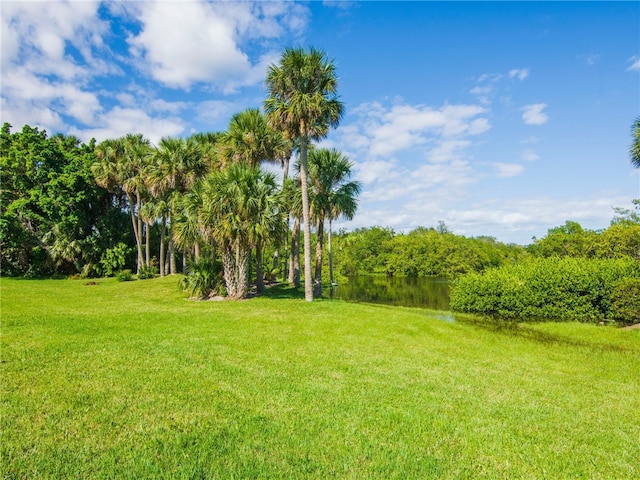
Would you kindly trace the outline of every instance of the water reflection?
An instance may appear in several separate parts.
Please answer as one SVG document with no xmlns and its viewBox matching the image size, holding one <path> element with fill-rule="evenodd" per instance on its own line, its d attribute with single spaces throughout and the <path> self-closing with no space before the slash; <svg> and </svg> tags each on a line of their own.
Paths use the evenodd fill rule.
<svg viewBox="0 0 640 480">
<path fill-rule="evenodd" d="M 332 289 L 332 298 L 341 299 L 346 301 L 376 303 L 401 306 L 418 307 L 439 310 L 449 310 L 449 282 L 445 279 L 396 277 L 372 276 L 348 277 L 348 282 L 341 283 Z"/>
</svg>

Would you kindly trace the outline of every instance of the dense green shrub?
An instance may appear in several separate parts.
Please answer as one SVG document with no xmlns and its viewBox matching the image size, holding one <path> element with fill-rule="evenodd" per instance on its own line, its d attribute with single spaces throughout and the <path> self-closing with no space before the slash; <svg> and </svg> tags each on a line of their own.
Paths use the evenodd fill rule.
<svg viewBox="0 0 640 480">
<path fill-rule="evenodd" d="M 146 265 L 142 265 L 139 269 L 138 274 L 138 278 L 142 280 L 155 278 L 158 274 L 158 267 L 154 264 L 148 266 Z"/>
<path fill-rule="evenodd" d="M 133 276 L 131 270 L 127 269 L 120 271 L 116 273 L 116 279 L 120 282 L 131 281 L 133 280 Z"/>
<path fill-rule="evenodd" d="M 108 249 L 103 253 L 99 262 L 102 270 L 103 275 L 109 277 L 114 275 L 118 271 L 124 268 L 128 257 L 131 253 L 132 249 L 122 242 L 119 242 L 116 246 Z"/>
<path fill-rule="evenodd" d="M 221 263 L 208 258 L 201 258 L 200 260 L 190 262 L 186 267 L 185 275 L 180 282 L 180 287 L 182 291 L 188 292 L 190 296 L 198 298 L 206 298 L 215 295 L 226 295 L 226 290 L 224 286 L 223 273 L 223 269 Z"/>
<path fill-rule="evenodd" d="M 617 301 L 618 308 L 626 308 L 617 297 L 626 298 L 623 293 L 614 294 L 615 289 L 622 289 L 620 282 L 625 279 L 640 279 L 640 264 L 631 259 L 599 260 L 567 257 L 563 258 L 537 258 L 480 273 L 473 273 L 463 276 L 454 286 L 451 293 L 451 309 L 458 311 L 493 315 L 505 318 L 598 321 L 609 317 L 613 307 L 612 302 Z"/>
<path fill-rule="evenodd" d="M 640 322 L 640 278 L 636 277 L 629 277 L 621 279 L 615 283 L 611 296 L 611 304 L 609 314 L 609 318 L 624 323 L 630 324 Z"/>
</svg>

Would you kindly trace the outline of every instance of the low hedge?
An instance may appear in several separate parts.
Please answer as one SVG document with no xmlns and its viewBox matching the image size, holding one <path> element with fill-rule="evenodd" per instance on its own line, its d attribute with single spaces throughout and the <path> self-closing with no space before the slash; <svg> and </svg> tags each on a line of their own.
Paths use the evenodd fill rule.
<svg viewBox="0 0 640 480">
<path fill-rule="evenodd" d="M 479 273 L 471 273 L 460 278 L 454 285 L 451 293 L 450 306 L 455 311 L 492 315 L 504 318 L 523 320 L 549 319 L 594 322 L 610 319 L 627 323 L 638 321 L 640 305 L 640 263 L 631 259 L 534 258 L 521 263 L 509 265 Z"/>
</svg>

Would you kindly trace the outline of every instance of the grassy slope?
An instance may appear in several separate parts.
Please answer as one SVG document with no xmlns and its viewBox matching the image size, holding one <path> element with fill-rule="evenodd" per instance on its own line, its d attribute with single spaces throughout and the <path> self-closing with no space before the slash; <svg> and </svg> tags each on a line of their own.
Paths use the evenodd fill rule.
<svg viewBox="0 0 640 480">
<path fill-rule="evenodd" d="M 575 324 L 546 324 L 498 330 L 467 322 L 445 323 L 420 310 L 319 301 L 310 304 L 298 299 L 259 298 L 241 302 L 189 302 L 176 290 L 176 277 L 126 283 L 104 280 L 93 286 L 72 280 L 44 281 L 1 280 L 2 308 L 1 467 L 6 478 L 418 478 L 639 478 L 640 470 L 640 332 Z"/>
</svg>

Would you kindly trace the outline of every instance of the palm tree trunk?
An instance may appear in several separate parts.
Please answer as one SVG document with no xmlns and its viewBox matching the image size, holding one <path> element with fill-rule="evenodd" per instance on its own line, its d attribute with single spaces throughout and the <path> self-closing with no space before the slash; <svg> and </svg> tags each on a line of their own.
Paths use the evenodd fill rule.
<svg viewBox="0 0 640 480">
<path fill-rule="evenodd" d="M 333 272 L 332 249 L 332 220 L 330 216 L 329 220 L 328 233 L 328 253 L 329 269 L 330 283 L 332 289 L 335 283 L 334 280 Z"/>
<path fill-rule="evenodd" d="M 264 293 L 265 289 L 263 277 L 263 270 L 262 263 L 263 259 L 262 250 L 262 241 L 258 240 L 256 244 L 256 283 L 257 293 L 262 294 Z"/>
<path fill-rule="evenodd" d="M 162 219 L 160 238 L 159 265 L 159 273 L 161 277 L 165 276 L 165 238 L 166 222 L 166 218 L 163 214 Z"/>
<path fill-rule="evenodd" d="M 150 222 L 146 221 L 144 222 L 145 230 L 145 259 L 146 267 L 149 268 L 150 266 Z"/>
<path fill-rule="evenodd" d="M 302 199 L 303 221 L 303 246 L 304 258 L 305 300 L 309 302 L 313 301 L 313 292 L 311 263 L 311 241 L 310 218 L 310 211 L 308 189 L 308 164 L 307 160 L 308 154 L 308 139 L 305 135 L 300 137 L 300 172 Z"/>
<path fill-rule="evenodd" d="M 270 277 L 270 281 L 273 283 L 277 282 L 277 272 L 279 268 L 280 259 L 279 257 L 280 241 L 279 239 L 274 251 L 273 260 L 273 273 Z M 285 183 L 288 178 L 289 165 L 291 156 L 290 154 L 285 157 L 283 172 L 282 185 L 282 190 L 284 190 Z M 287 240 L 285 235 L 284 240 L 284 254 L 283 258 L 286 259 L 287 244 Z M 283 273 L 282 278 L 287 278 L 286 273 L 286 260 L 283 263 L 284 269 Z M 288 223 L 289 217 L 287 217 L 287 227 Z"/>
<path fill-rule="evenodd" d="M 168 252 L 169 258 L 169 269 L 171 274 L 173 274 L 177 273 L 177 268 L 175 256 L 175 244 L 172 239 L 170 239 L 169 244 Z"/>
<path fill-rule="evenodd" d="M 137 204 L 137 225 L 138 233 L 140 237 L 140 256 L 139 260 L 140 264 L 138 270 L 138 274 L 140 269 L 144 264 L 144 256 L 143 235 L 143 225 L 142 220 L 140 215 L 140 211 L 142 206 L 141 198 L 137 194 L 136 206 Z"/>
<path fill-rule="evenodd" d="M 295 217 L 292 232 L 291 253 L 288 283 L 293 285 L 298 289 L 300 286 L 300 221 L 299 217 Z"/>
<path fill-rule="evenodd" d="M 322 215 L 318 222 L 317 231 L 316 253 L 315 264 L 315 273 L 314 278 L 313 293 L 314 297 L 318 297 L 322 295 L 322 252 L 323 248 L 324 226 L 324 219 Z"/>
<path fill-rule="evenodd" d="M 237 292 L 235 279 L 236 275 L 235 260 L 235 256 L 231 245 L 226 242 L 221 248 L 222 252 L 223 270 L 223 274 L 227 291 L 227 295 L 231 298 L 236 298 L 236 292 Z"/>
<path fill-rule="evenodd" d="M 139 203 L 133 198 L 134 197 L 127 192 L 127 198 L 129 202 L 131 219 L 136 243 L 137 251 L 137 273 L 139 273 L 143 260 L 142 250 L 141 235 L 140 229 L 138 227 L 138 220 L 136 217 L 136 207 Z"/>
<path fill-rule="evenodd" d="M 238 240 L 236 240 L 236 293 L 235 298 L 240 299 L 246 298 L 249 290 L 248 287 L 249 260 L 251 255 L 251 249 L 244 245 Z"/>
</svg>

